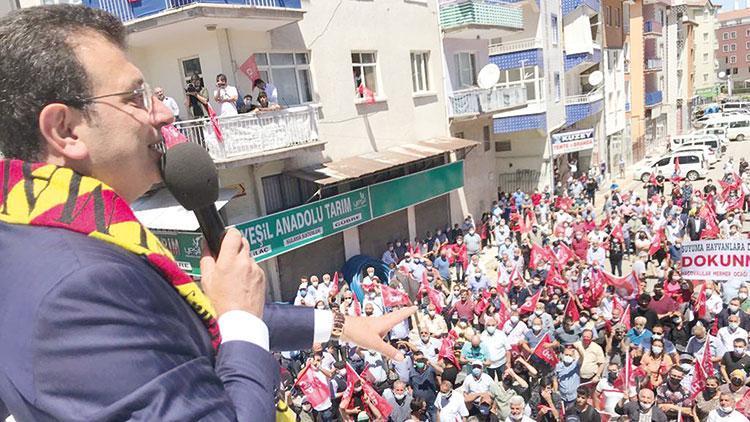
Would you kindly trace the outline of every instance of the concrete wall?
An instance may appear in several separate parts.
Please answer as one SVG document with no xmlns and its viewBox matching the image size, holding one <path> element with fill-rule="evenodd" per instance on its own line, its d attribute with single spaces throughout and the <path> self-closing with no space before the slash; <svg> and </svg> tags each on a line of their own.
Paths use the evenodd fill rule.
<svg viewBox="0 0 750 422">
<path fill-rule="evenodd" d="M 604 32 L 604 48 L 622 48 L 624 40 L 623 27 L 623 21 L 624 17 L 623 12 L 623 2 L 620 0 L 604 0 L 601 2 L 602 12 L 600 15 L 600 20 L 603 24 Z"/>
<path fill-rule="evenodd" d="M 708 88 L 713 87 L 718 81 L 718 69 L 715 68 L 715 47 L 717 46 L 716 31 L 718 24 L 716 17 L 717 9 L 708 7 L 704 8 L 689 7 L 688 12 L 692 19 L 699 24 L 695 29 L 693 44 L 695 49 L 695 89 Z M 707 60 L 703 59 L 707 56 Z"/>
</svg>

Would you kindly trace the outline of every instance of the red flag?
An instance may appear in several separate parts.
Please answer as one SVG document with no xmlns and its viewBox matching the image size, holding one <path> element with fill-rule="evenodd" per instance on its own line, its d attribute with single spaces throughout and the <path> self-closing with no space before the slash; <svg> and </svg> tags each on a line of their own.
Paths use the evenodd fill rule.
<svg viewBox="0 0 750 422">
<path fill-rule="evenodd" d="M 348 362 L 345 363 L 346 371 L 346 388 L 343 395 L 342 400 L 346 399 L 350 399 L 354 392 L 355 385 L 356 381 L 361 380 L 361 379 L 354 369 L 351 366 Z"/>
<path fill-rule="evenodd" d="M 678 157 L 675 157 L 674 160 L 674 174 L 678 177 L 680 177 L 680 167 Z"/>
<path fill-rule="evenodd" d="M 638 379 L 644 379 L 647 375 L 645 370 L 640 367 L 634 367 L 633 365 L 632 358 L 628 349 L 626 353 L 625 365 L 621 369 L 618 377 L 613 386 L 621 389 L 625 392 L 626 396 L 629 396 L 629 390 L 638 384 Z"/>
<path fill-rule="evenodd" d="M 695 308 L 696 313 L 699 319 L 705 318 L 707 313 L 707 309 L 706 300 L 707 300 L 705 292 L 706 286 L 703 284 L 700 291 L 696 301 Z"/>
<path fill-rule="evenodd" d="M 559 361 L 557 355 L 552 348 L 544 347 L 547 345 L 552 343 L 549 333 L 547 333 L 537 345 L 534 349 L 532 353 L 534 355 L 546 362 L 551 366 L 555 367 Z"/>
<path fill-rule="evenodd" d="M 376 102 L 375 97 L 375 93 L 371 90 L 364 86 L 364 83 L 361 83 L 358 88 L 357 91 L 362 98 L 365 98 L 367 104 L 372 104 Z"/>
<path fill-rule="evenodd" d="M 739 189 L 742 183 L 740 175 L 735 172 L 731 174 L 732 179 L 731 183 L 724 181 L 723 179 L 718 181 L 718 182 L 722 189 L 722 195 L 730 191 Z"/>
<path fill-rule="evenodd" d="M 356 293 L 352 292 L 352 298 L 353 302 L 352 303 L 354 307 L 354 311 L 356 316 L 361 316 L 362 312 L 362 308 L 357 296 Z"/>
<path fill-rule="evenodd" d="M 614 287 L 620 296 L 627 298 L 632 297 L 640 293 L 640 285 L 636 274 L 633 272 L 623 277 L 617 277 L 611 274 L 601 271 L 605 283 Z"/>
<path fill-rule="evenodd" d="M 569 197 L 565 196 L 567 197 L 557 197 L 556 200 L 556 207 L 563 210 L 564 211 L 568 211 L 568 209 L 572 206 L 573 202 L 573 198 Z"/>
<path fill-rule="evenodd" d="M 548 255 L 547 251 L 537 244 L 533 243 L 531 248 L 529 262 L 529 266 L 533 268 L 537 268 L 542 265 L 542 262 L 550 261 L 551 257 Z"/>
<path fill-rule="evenodd" d="M 533 313 L 535 310 L 541 294 L 542 290 L 540 289 L 537 293 L 532 296 L 527 297 L 523 305 L 519 307 L 519 314 L 528 313 Z"/>
<path fill-rule="evenodd" d="M 441 358 L 450 360 L 460 371 L 461 367 L 459 362 L 454 353 L 454 340 L 449 336 L 445 336 L 442 340 L 441 346 L 439 350 L 438 357 Z"/>
<path fill-rule="evenodd" d="M 525 282 L 521 274 L 518 270 L 516 266 L 515 265 L 510 275 L 510 282 L 514 285 L 522 286 Z"/>
<path fill-rule="evenodd" d="M 580 317 L 579 311 L 577 306 L 575 302 L 571 299 L 569 299 L 564 313 L 565 317 L 569 317 L 574 321 L 578 321 Z"/>
<path fill-rule="evenodd" d="M 750 389 L 735 403 L 735 410 L 747 417 L 750 415 Z"/>
<path fill-rule="evenodd" d="M 603 230 L 610 224 L 610 220 L 609 215 L 605 215 L 605 218 L 598 224 L 598 228 L 601 230 Z"/>
<path fill-rule="evenodd" d="M 568 286 L 566 281 L 564 280 L 555 266 L 552 266 L 548 272 L 546 277 L 545 284 L 548 286 L 557 287 L 565 290 Z"/>
<path fill-rule="evenodd" d="M 664 229 L 659 229 L 653 237 L 651 241 L 651 245 L 648 252 L 649 256 L 653 256 L 656 252 L 662 248 L 662 243 L 664 239 Z"/>
<path fill-rule="evenodd" d="M 339 294 L 339 283 L 338 272 L 334 272 L 333 280 L 332 281 L 332 285 L 331 289 L 329 293 L 329 296 L 334 297 Z"/>
<path fill-rule="evenodd" d="M 214 132 L 216 137 L 219 142 L 223 142 L 223 136 L 219 124 L 216 114 L 210 104 L 207 106 L 209 118 Z"/>
<path fill-rule="evenodd" d="M 623 313 L 621 317 L 621 321 L 624 325 L 626 329 L 626 331 L 631 329 L 631 313 L 630 306 L 628 303 L 628 305 Z"/>
<path fill-rule="evenodd" d="M 384 420 L 388 420 L 389 415 L 391 414 L 393 409 L 383 397 L 379 394 L 377 392 L 369 382 L 363 381 L 363 391 L 366 398 L 381 414 Z"/>
<path fill-rule="evenodd" d="M 506 294 L 506 290 L 510 283 L 510 278 L 505 268 L 501 263 L 498 269 L 498 276 L 496 284 L 497 284 L 498 293 Z"/>
<path fill-rule="evenodd" d="M 706 223 L 705 227 L 701 233 L 701 239 L 715 239 L 719 237 L 720 231 L 715 214 L 713 210 L 710 206 L 704 206 L 700 209 L 698 217 L 703 218 Z"/>
<path fill-rule="evenodd" d="M 437 313 L 442 313 L 442 306 L 440 302 L 440 297 L 438 292 L 433 288 L 430 285 L 427 278 L 426 273 L 423 272 L 422 282 L 418 291 L 418 295 L 424 294 L 426 293 L 430 302 L 436 309 Z"/>
<path fill-rule="evenodd" d="M 610 236 L 622 242 L 624 239 L 623 229 L 621 224 L 617 224 L 612 230 L 610 234 Z"/>
<path fill-rule="evenodd" d="M 743 207 L 745 195 L 741 188 L 735 191 L 738 194 L 729 196 L 725 199 L 727 211 L 737 210 L 742 211 Z"/>
<path fill-rule="evenodd" d="M 576 256 L 573 250 L 572 250 L 563 242 L 558 243 L 558 250 L 556 254 L 557 259 L 560 264 L 565 265 L 570 261 L 576 259 Z"/>
<path fill-rule="evenodd" d="M 360 374 L 361 378 L 369 383 L 373 383 L 376 380 L 374 375 L 370 372 L 369 364 L 365 364 L 365 366 Z"/>
<path fill-rule="evenodd" d="M 314 372 L 309 371 L 310 366 L 307 366 L 302 370 L 297 379 L 294 386 L 298 386 L 312 406 L 312 407 L 316 407 L 324 403 L 330 399 L 330 391 L 327 384 L 319 378 L 315 376 Z"/>
<path fill-rule="evenodd" d="M 498 311 L 497 317 L 498 321 L 498 328 L 502 328 L 507 321 L 510 320 L 511 316 L 511 312 L 508 308 L 503 301 L 500 301 L 500 305 Z"/>
<path fill-rule="evenodd" d="M 593 269 L 589 277 L 589 288 L 584 290 L 583 291 L 583 299 L 582 303 L 585 308 L 594 307 L 598 306 L 601 298 L 604 293 L 605 289 L 602 273 L 600 270 Z"/>
<path fill-rule="evenodd" d="M 170 124 L 162 127 L 161 132 L 166 148 L 168 149 L 175 145 L 182 143 L 188 142 L 188 141 L 184 134 L 178 129 L 174 125 Z"/>
<path fill-rule="evenodd" d="M 713 366 L 710 362 L 710 345 L 709 347 L 710 340 L 707 339 L 705 346 L 703 355 L 709 357 L 709 366 L 711 370 L 711 375 L 706 373 L 706 365 L 703 364 L 705 359 L 697 360 L 696 358 L 694 365 L 694 372 L 692 381 L 689 388 L 690 397 L 693 399 L 705 389 L 707 377 L 713 375 Z"/>
<path fill-rule="evenodd" d="M 614 296 L 613 299 L 613 313 L 615 309 L 619 309 L 619 314 L 622 316 L 625 310 L 625 308 L 618 297 Z"/>
<path fill-rule="evenodd" d="M 239 70 L 249 79 L 252 84 L 255 80 L 260 79 L 260 73 L 256 61 L 255 54 L 252 54 L 245 62 L 240 65 Z"/>
<path fill-rule="evenodd" d="M 709 377 L 714 376 L 715 374 L 714 366 L 712 360 L 710 344 L 710 336 L 706 336 L 706 339 L 704 351 L 702 358 L 700 359 L 700 363 L 706 376 Z"/>
<path fill-rule="evenodd" d="M 383 284 L 381 287 L 381 292 L 384 306 L 388 307 L 392 307 L 400 305 L 409 306 L 411 302 L 408 295 L 406 293 L 396 289 Z"/>
</svg>

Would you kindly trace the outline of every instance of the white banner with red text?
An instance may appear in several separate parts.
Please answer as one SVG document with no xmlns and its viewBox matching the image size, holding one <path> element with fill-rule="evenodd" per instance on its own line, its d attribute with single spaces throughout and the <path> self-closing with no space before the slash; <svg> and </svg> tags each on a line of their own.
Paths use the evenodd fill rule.
<svg viewBox="0 0 750 422">
<path fill-rule="evenodd" d="M 721 239 L 719 240 L 703 240 L 684 243 L 682 249 L 682 265 L 681 274 L 684 279 L 697 280 L 727 280 L 740 279 L 745 280 L 750 279 L 750 239 Z"/>
</svg>

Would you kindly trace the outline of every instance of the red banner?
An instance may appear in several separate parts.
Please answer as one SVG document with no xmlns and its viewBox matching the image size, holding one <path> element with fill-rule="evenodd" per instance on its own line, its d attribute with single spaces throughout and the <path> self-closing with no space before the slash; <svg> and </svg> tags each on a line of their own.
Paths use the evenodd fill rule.
<svg viewBox="0 0 750 422">
<path fill-rule="evenodd" d="M 188 141 L 184 134 L 172 124 L 161 127 L 161 132 L 166 148 L 168 149 L 175 145 L 182 143 L 188 142 Z"/>
<path fill-rule="evenodd" d="M 571 318 L 574 322 L 579 320 L 580 318 L 580 314 L 577 306 L 575 302 L 570 298 L 566 306 L 565 313 L 564 315 Z"/>
<path fill-rule="evenodd" d="M 252 54 L 239 68 L 240 70 L 253 84 L 256 79 L 260 79 L 260 73 L 258 69 L 255 54 Z"/>
<path fill-rule="evenodd" d="M 209 105 L 207 105 L 208 114 L 214 132 L 218 142 L 223 142 L 223 137 L 216 114 L 212 107 Z"/>
<path fill-rule="evenodd" d="M 546 362 L 554 368 L 559 361 L 557 355 L 552 348 L 545 347 L 550 344 L 551 346 L 552 342 L 549 334 L 545 334 L 545 335 L 535 348 L 531 354 L 534 355 Z"/>
<path fill-rule="evenodd" d="M 633 272 L 623 277 L 617 277 L 611 274 L 602 271 L 602 277 L 605 283 L 614 287 L 617 294 L 624 298 L 628 298 L 640 293 L 640 285 L 636 274 Z"/>
<path fill-rule="evenodd" d="M 392 307 L 401 305 L 405 306 L 409 306 L 411 303 L 409 296 L 404 292 L 390 287 L 382 283 L 381 288 L 381 292 L 384 306 L 388 307 Z"/>
<path fill-rule="evenodd" d="M 330 399 L 330 390 L 327 385 L 310 370 L 310 366 L 306 366 L 299 375 L 294 386 L 298 386 L 312 406 L 314 408 L 324 403 Z"/>
<path fill-rule="evenodd" d="M 528 313 L 533 313 L 535 310 L 541 294 L 541 288 L 537 293 L 530 297 L 527 297 L 523 305 L 519 307 L 519 314 Z"/>
</svg>

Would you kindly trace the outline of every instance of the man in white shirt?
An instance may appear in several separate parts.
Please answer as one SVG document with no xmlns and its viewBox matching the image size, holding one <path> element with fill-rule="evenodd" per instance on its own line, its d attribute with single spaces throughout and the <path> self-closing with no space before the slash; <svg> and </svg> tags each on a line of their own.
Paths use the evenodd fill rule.
<svg viewBox="0 0 750 422">
<path fill-rule="evenodd" d="M 161 101 L 169 108 L 173 115 L 176 121 L 178 121 L 180 112 L 179 107 L 176 101 L 171 97 L 166 96 L 162 87 L 155 87 L 154 90 L 154 95 Z"/>
<path fill-rule="evenodd" d="M 469 413 L 462 395 L 454 393 L 452 384 L 450 380 L 443 380 L 440 385 L 440 393 L 437 397 L 434 404 L 438 412 L 439 420 L 442 422 L 463 422 Z"/>
<path fill-rule="evenodd" d="M 735 409 L 735 400 L 732 393 L 726 392 L 721 394 L 719 402 L 719 408 L 715 409 L 710 412 L 706 421 L 709 422 L 748 422 L 748 419 Z"/>
<path fill-rule="evenodd" d="M 528 416 L 524 415 L 526 404 L 523 397 L 517 395 L 511 398 L 509 402 L 510 408 L 510 413 L 505 422 L 534 422 L 534 420 Z"/>
<path fill-rule="evenodd" d="M 238 114 L 237 105 L 237 101 L 239 97 L 239 93 L 235 87 L 228 85 L 226 75 L 220 73 L 216 78 L 216 82 L 217 88 L 214 92 L 214 99 L 219 105 L 219 109 L 218 116 L 229 116 Z"/>
<path fill-rule="evenodd" d="M 487 412 L 492 405 L 493 400 L 490 391 L 490 386 L 495 383 L 491 377 L 483 371 L 483 363 L 478 360 L 474 360 L 471 365 L 471 374 L 466 377 L 463 384 L 464 400 L 467 403 L 471 403 L 481 414 L 486 408 Z"/>
<path fill-rule="evenodd" d="M 252 91 L 253 103 L 254 105 L 259 106 L 258 97 L 261 92 L 265 92 L 267 96 L 269 104 L 278 104 L 278 93 L 277 89 L 273 84 L 265 82 L 261 79 L 256 79 L 254 82 L 254 87 Z"/>
<path fill-rule="evenodd" d="M 488 353 L 488 359 L 491 363 L 488 365 L 487 372 L 491 378 L 497 380 L 502 380 L 504 371 L 510 355 L 510 348 L 507 337 L 503 331 L 497 329 L 497 322 L 495 318 L 490 317 L 485 320 L 485 330 L 481 335 L 481 343 L 486 346 Z"/>
<path fill-rule="evenodd" d="M 717 331 L 717 336 L 726 350 L 733 350 L 734 346 L 734 339 L 741 339 L 747 342 L 748 340 L 748 332 L 740 327 L 740 319 L 739 314 L 728 315 L 728 325 L 721 328 Z"/>
</svg>

